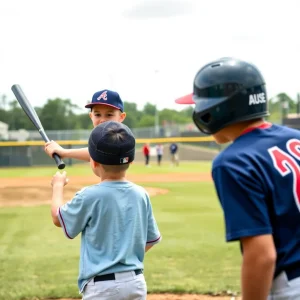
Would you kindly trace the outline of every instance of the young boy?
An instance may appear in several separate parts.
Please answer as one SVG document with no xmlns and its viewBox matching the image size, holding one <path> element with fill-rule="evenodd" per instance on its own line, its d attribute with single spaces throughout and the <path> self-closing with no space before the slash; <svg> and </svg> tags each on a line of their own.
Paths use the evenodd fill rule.
<svg viewBox="0 0 300 300">
<path fill-rule="evenodd" d="M 108 121 L 95 127 L 91 133 L 88 144 L 88 148 L 90 156 L 90 165 L 95 175 L 101 178 L 101 183 L 87 187 L 78 192 L 72 200 L 63 205 L 63 194 L 64 186 L 67 182 L 66 173 L 57 172 L 52 181 L 53 193 L 51 211 L 53 222 L 57 227 L 62 227 L 67 237 L 73 239 L 81 232 L 81 248 L 78 284 L 80 291 L 83 295 L 83 299 L 90 300 L 102 299 L 117 300 L 146 299 L 147 289 L 145 279 L 143 275 L 143 262 L 145 252 L 162 239 L 154 217 L 149 196 L 143 188 L 126 180 L 126 172 L 135 155 L 135 140 L 129 128 L 118 122 Z"/>
<path fill-rule="evenodd" d="M 212 134 L 217 143 L 221 144 L 231 142 L 231 144 L 217 156 L 213 163 L 212 174 L 217 193 L 224 212 L 226 231 L 226 241 L 240 241 L 243 258 L 241 270 L 241 287 L 243 300 L 271 300 L 300 299 L 300 131 L 266 122 L 263 118 L 269 115 L 267 107 L 267 96 L 264 79 L 259 70 L 252 64 L 232 58 L 224 58 L 205 65 L 195 76 L 193 95 L 182 97 L 176 103 L 195 103 L 193 118 L 195 124 L 202 133 Z"/>
<path fill-rule="evenodd" d="M 171 158 L 172 165 L 176 164 L 174 165 L 178 166 L 179 164 L 179 160 L 177 152 L 178 152 L 178 145 L 175 143 L 171 143 L 169 147 Z"/>
<path fill-rule="evenodd" d="M 93 95 L 91 103 L 88 104 L 84 107 L 92 109 L 89 115 L 92 121 L 94 127 L 106 121 L 112 121 L 123 122 L 126 117 L 126 113 L 124 111 L 123 102 L 120 97 L 120 95 L 116 92 L 108 90 L 102 90 L 97 92 Z M 45 152 L 52 158 L 54 153 L 58 154 L 62 158 L 71 158 L 85 161 L 89 161 L 90 157 L 88 152 L 88 148 L 70 149 L 66 149 L 62 147 L 57 143 L 54 140 L 45 144 Z"/>
<path fill-rule="evenodd" d="M 161 162 L 163 154 L 163 146 L 162 144 L 158 144 L 156 145 L 157 161 L 159 167 L 161 164 Z"/>
<path fill-rule="evenodd" d="M 149 164 L 150 156 L 150 145 L 151 144 L 148 143 L 144 144 L 144 145 L 142 149 L 145 160 L 145 164 L 148 168 Z"/>
</svg>

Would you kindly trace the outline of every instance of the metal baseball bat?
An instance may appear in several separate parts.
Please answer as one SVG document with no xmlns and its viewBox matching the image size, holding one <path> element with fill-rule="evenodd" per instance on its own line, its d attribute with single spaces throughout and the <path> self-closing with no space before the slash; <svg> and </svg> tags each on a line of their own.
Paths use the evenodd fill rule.
<svg viewBox="0 0 300 300">
<path fill-rule="evenodd" d="M 20 85 L 16 84 L 11 87 L 11 89 L 16 97 L 20 105 L 28 117 L 37 129 L 45 142 L 49 142 L 50 140 L 47 135 L 34 108 L 28 100 L 21 88 Z M 57 165 L 58 169 L 64 169 L 65 167 L 65 163 L 63 162 L 58 154 L 54 154 L 53 157 Z"/>
</svg>

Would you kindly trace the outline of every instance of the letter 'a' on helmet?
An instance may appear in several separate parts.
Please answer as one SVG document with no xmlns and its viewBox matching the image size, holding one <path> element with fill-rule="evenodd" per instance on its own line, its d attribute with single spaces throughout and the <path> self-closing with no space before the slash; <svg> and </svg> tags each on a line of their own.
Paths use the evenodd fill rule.
<svg viewBox="0 0 300 300">
<path fill-rule="evenodd" d="M 183 104 L 195 104 L 193 115 L 193 121 L 200 131 L 206 134 L 214 134 L 226 126 L 243 121 L 261 118 L 269 115 L 267 101 L 267 96 L 264 79 L 261 73 L 254 65 L 244 61 L 233 58 L 222 58 L 205 65 L 199 70 L 194 79 L 193 94 L 188 95 L 175 100 L 176 103 Z"/>
</svg>

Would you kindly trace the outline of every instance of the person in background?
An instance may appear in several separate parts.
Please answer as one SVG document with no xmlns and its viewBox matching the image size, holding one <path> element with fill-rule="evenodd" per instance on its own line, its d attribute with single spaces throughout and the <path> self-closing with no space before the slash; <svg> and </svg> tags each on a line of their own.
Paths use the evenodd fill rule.
<svg viewBox="0 0 300 300">
<path fill-rule="evenodd" d="M 145 158 L 145 165 L 148 166 L 149 166 L 150 152 L 150 147 L 149 143 L 146 143 L 143 147 L 142 152 L 143 150 L 143 154 Z"/>
<path fill-rule="evenodd" d="M 169 148 L 171 156 L 171 161 L 173 166 L 175 164 L 177 166 L 179 165 L 178 150 L 178 145 L 175 143 L 171 143 L 171 144 Z"/>
<path fill-rule="evenodd" d="M 157 158 L 157 162 L 160 167 L 161 163 L 161 162 L 163 154 L 163 145 L 161 144 L 157 144 L 156 147 Z"/>
</svg>

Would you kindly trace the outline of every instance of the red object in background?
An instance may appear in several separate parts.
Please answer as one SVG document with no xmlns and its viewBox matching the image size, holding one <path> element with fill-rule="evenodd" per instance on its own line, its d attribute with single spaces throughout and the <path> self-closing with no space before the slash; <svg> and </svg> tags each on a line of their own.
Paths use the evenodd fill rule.
<svg viewBox="0 0 300 300">
<path fill-rule="evenodd" d="M 143 154 L 145 155 L 149 155 L 150 151 L 150 149 L 149 145 L 144 145 L 143 148 Z"/>
</svg>

